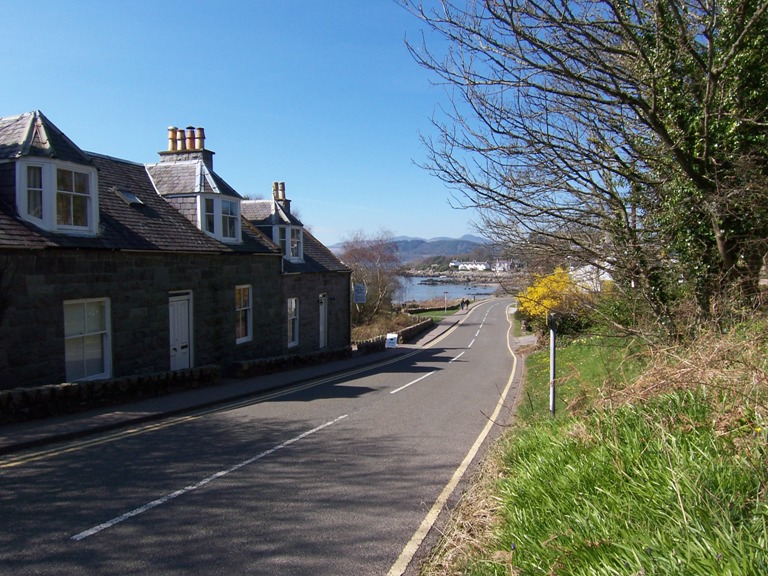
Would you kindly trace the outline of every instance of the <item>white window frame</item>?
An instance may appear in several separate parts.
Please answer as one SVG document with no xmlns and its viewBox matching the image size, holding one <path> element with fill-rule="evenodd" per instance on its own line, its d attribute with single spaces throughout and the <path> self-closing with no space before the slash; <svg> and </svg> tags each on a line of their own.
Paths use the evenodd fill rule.
<svg viewBox="0 0 768 576">
<path fill-rule="evenodd" d="M 229 241 L 239 241 L 239 217 L 240 213 L 239 206 L 239 202 L 233 200 L 223 199 L 221 201 L 221 215 L 222 237 Z M 231 230 L 231 234 L 227 233 Z"/>
<path fill-rule="evenodd" d="M 273 240 L 280 248 L 285 259 L 294 262 L 303 262 L 303 228 L 299 226 L 276 226 L 273 235 Z"/>
<path fill-rule="evenodd" d="M 43 198 L 44 194 L 43 173 L 42 175 L 43 168 L 41 165 L 33 164 L 26 164 L 25 168 L 26 176 L 26 183 L 22 193 L 26 201 L 26 210 L 24 211 L 29 218 L 38 221 L 42 221 L 43 215 Z M 39 196 L 39 215 L 35 214 L 30 206 L 29 198 L 32 192 Z M 39 186 L 32 186 L 29 181 L 29 173 L 31 169 L 35 169 L 39 171 L 40 177 L 40 181 Z"/>
<path fill-rule="evenodd" d="M 292 347 L 298 346 L 299 342 L 299 298 L 293 297 L 295 298 L 288 298 L 287 303 L 287 332 L 288 340 L 287 344 L 289 348 Z"/>
<path fill-rule="evenodd" d="M 111 377 L 112 369 L 111 338 L 111 315 L 109 298 L 94 298 L 90 299 L 71 300 L 63 302 L 64 326 L 65 364 L 66 378 L 70 381 L 82 381 L 107 378 Z M 101 352 L 101 358 L 103 365 L 103 372 L 88 374 L 84 364 L 88 361 L 85 357 L 85 341 L 98 336 L 100 340 Z M 80 341 L 83 352 L 83 375 L 79 376 L 70 372 L 66 360 L 68 355 L 67 350 L 75 341 Z M 83 328 L 82 332 L 67 334 L 67 306 L 82 306 L 83 320 Z M 103 305 L 103 325 L 97 329 L 89 329 L 87 319 L 87 310 L 90 305 Z"/>
<path fill-rule="evenodd" d="M 97 235 L 99 228 L 99 210 L 98 177 L 97 171 L 94 167 L 68 162 L 35 158 L 25 158 L 17 161 L 16 172 L 16 198 L 18 211 L 22 219 L 48 231 L 76 235 Z M 72 196 L 86 197 L 86 214 L 87 224 L 83 226 L 59 223 L 58 212 L 58 195 L 57 176 L 59 170 L 80 173 L 86 175 L 88 191 L 86 195 L 66 191 L 62 193 Z M 37 188 L 30 189 L 28 181 L 28 167 L 38 167 L 41 171 L 41 195 L 42 201 L 40 218 L 30 212 L 29 197 L 29 191 Z"/>
<path fill-rule="evenodd" d="M 288 245 L 287 245 L 289 257 L 292 261 L 303 261 L 303 230 L 299 227 L 290 227 L 290 236 L 288 240 Z"/>
<path fill-rule="evenodd" d="M 241 211 L 240 200 L 232 197 L 226 197 L 222 198 L 220 194 L 202 194 L 198 196 L 198 227 L 209 235 L 224 243 L 241 243 L 241 223 L 240 219 Z M 224 223 L 225 219 L 229 221 L 234 221 L 234 236 L 226 236 Z M 234 214 L 224 214 L 224 208 L 225 204 L 229 204 L 234 207 Z M 209 227 L 209 216 L 213 215 L 213 231 Z M 213 202 L 213 214 L 208 210 L 209 202 Z"/>
<path fill-rule="evenodd" d="M 202 210 L 202 228 L 204 231 L 215 235 L 215 224 L 216 220 L 215 213 L 215 202 L 214 198 L 207 197 L 201 202 Z"/>
<path fill-rule="evenodd" d="M 238 285 L 235 289 L 235 330 L 236 344 L 244 343 L 253 340 L 252 317 L 252 285 Z M 245 334 L 238 338 L 238 329 L 242 320 L 245 320 Z M 242 299 L 240 293 L 247 289 L 247 299 Z"/>
</svg>

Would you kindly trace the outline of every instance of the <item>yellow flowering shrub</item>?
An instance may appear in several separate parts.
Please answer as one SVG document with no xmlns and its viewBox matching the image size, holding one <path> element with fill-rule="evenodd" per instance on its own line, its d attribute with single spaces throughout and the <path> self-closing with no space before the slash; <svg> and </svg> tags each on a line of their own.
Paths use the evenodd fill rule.
<svg viewBox="0 0 768 576">
<path fill-rule="evenodd" d="M 517 296 L 519 314 L 524 319 L 535 324 L 546 325 L 547 317 L 550 312 L 561 313 L 566 311 L 570 312 L 571 305 L 578 291 L 576 285 L 565 268 L 559 266 L 554 272 L 546 276 L 536 275 L 532 284 Z"/>
</svg>

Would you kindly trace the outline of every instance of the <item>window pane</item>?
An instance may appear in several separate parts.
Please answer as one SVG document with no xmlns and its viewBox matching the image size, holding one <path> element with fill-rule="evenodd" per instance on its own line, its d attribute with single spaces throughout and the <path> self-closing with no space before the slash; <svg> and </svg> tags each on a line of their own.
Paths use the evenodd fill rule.
<svg viewBox="0 0 768 576">
<path fill-rule="evenodd" d="M 223 230 L 222 233 L 224 237 L 229 238 L 235 238 L 236 234 L 236 219 L 231 217 L 224 217 L 222 222 L 223 226 Z"/>
<path fill-rule="evenodd" d="M 66 337 L 83 334 L 85 331 L 84 304 L 64 304 L 64 323 L 65 335 Z"/>
<path fill-rule="evenodd" d="M 66 376 L 67 380 L 72 381 L 85 377 L 84 365 L 83 361 L 84 353 L 84 343 L 82 338 L 75 338 L 74 340 L 65 340 L 65 354 Z"/>
<path fill-rule="evenodd" d="M 91 376 L 103 374 L 105 371 L 103 348 L 103 335 L 95 335 L 93 336 L 88 336 L 84 338 L 84 350 L 85 376 Z"/>
<path fill-rule="evenodd" d="M 60 191 L 67 191 L 71 192 L 74 191 L 73 178 L 73 174 L 70 170 L 65 170 L 57 169 L 57 189 Z"/>
<path fill-rule="evenodd" d="M 247 310 L 238 310 L 236 318 L 236 339 L 244 338 L 248 336 L 247 315 Z"/>
<path fill-rule="evenodd" d="M 214 232 L 215 221 L 214 208 L 214 203 L 213 199 L 205 199 L 204 202 L 204 222 L 205 230 L 212 233 Z"/>
<path fill-rule="evenodd" d="M 38 166 L 27 166 L 27 188 L 42 189 L 42 167 Z"/>
<path fill-rule="evenodd" d="M 76 172 L 74 174 L 74 191 L 79 194 L 88 194 L 89 190 L 88 173 Z"/>
<path fill-rule="evenodd" d="M 88 225 L 88 197 L 84 196 L 72 196 L 72 224 L 76 226 L 82 226 L 84 227 Z"/>
<path fill-rule="evenodd" d="M 222 213 L 225 215 L 232 216 L 236 216 L 236 207 L 234 202 L 226 201 L 222 201 Z"/>
<path fill-rule="evenodd" d="M 291 256 L 297 258 L 301 256 L 300 244 L 301 232 L 298 228 L 291 228 Z"/>
<path fill-rule="evenodd" d="M 28 215 L 37 218 L 42 218 L 42 190 L 28 190 L 27 201 L 27 211 Z"/>
<path fill-rule="evenodd" d="M 57 196 L 57 224 L 70 225 L 72 224 L 71 213 L 71 195 L 59 193 Z"/>
<path fill-rule="evenodd" d="M 236 287 L 236 316 L 235 320 L 236 326 L 236 340 L 239 341 L 252 338 L 251 327 L 251 309 L 250 286 L 243 286 L 241 287 Z"/>
<path fill-rule="evenodd" d="M 103 302 L 91 302 L 86 305 L 86 330 L 88 333 L 101 332 L 106 329 L 105 318 L 105 306 Z"/>
<path fill-rule="evenodd" d="M 288 345 L 296 344 L 298 341 L 298 298 L 290 298 L 288 301 Z"/>
</svg>

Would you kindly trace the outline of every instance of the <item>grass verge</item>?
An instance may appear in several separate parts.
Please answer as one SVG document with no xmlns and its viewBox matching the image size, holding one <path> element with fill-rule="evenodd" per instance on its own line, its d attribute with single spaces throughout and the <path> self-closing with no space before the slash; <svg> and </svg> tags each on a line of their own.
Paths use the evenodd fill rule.
<svg viewBox="0 0 768 576">
<path fill-rule="evenodd" d="M 766 415 L 767 327 L 764 322 L 724 335 L 705 336 L 688 348 L 647 354 L 628 342 L 580 339 L 559 350 L 557 418 L 548 417 L 549 369 L 547 352 L 531 354 L 527 363 L 526 388 L 517 413 L 517 424 L 493 451 L 495 458 L 461 502 L 453 525 L 421 574 L 514 575 L 749 575 L 768 574 L 768 481 Z"/>
</svg>

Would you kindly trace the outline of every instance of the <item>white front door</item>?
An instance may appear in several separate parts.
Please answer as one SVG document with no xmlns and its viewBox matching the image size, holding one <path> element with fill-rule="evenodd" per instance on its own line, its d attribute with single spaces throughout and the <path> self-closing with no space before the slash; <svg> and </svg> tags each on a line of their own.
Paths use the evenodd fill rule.
<svg viewBox="0 0 768 576">
<path fill-rule="evenodd" d="M 170 353 L 170 370 L 178 370 L 191 367 L 192 358 L 191 339 L 191 293 L 179 296 L 172 296 L 169 300 Z"/>
<path fill-rule="evenodd" d="M 319 348 L 322 349 L 327 346 L 327 294 L 321 294 L 318 299 L 319 305 Z"/>
</svg>

